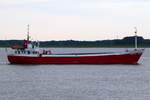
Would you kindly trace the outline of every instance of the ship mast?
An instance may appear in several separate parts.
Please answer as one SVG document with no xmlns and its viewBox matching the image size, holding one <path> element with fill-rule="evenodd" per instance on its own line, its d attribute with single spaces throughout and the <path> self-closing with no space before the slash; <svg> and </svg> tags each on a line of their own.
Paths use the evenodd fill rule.
<svg viewBox="0 0 150 100">
<path fill-rule="evenodd" d="M 137 28 L 135 26 L 135 49 L 139 48 L 137 46 Z"/>
<path fill-rule="evenodd" d="M 29 32 L 29 23 L 27 26 L 27 40 L 29 43 L 29 37 L 30 39 Z"/>
</svg>

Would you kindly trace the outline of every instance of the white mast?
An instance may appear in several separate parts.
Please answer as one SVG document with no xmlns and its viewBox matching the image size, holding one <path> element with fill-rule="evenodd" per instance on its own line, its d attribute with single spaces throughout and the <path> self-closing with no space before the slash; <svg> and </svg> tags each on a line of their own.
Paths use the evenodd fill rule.
<svg viewBox="0 0 150 100">
<path fill-rule="evenodd" d="M 135 49 L 139 48 L 137 46 L 137 28 L 135 26 Z"/>
<path fill-rule="evenodd" d="M 27 26 L 27 40 L 29 43 L 29 36 L 30 38 L 29 33 L 29 23 Z"/>
</svg>

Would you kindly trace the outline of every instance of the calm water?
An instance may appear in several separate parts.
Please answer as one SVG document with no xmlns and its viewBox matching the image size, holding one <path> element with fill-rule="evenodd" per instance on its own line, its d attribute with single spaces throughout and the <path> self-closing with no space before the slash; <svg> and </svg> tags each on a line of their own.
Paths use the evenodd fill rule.
<svg viewBox="0 0 150 100">
<path fill-rule="evenodd" d="M 138 65 L 9 65 L 6 56 L 5 49 L 1 48 L 0 51 L 0 100 L 150 100 L 150 48 L 146 49 L 145 53 L 141 58 Z M 103 48 L 64 48 L 66 49 L 58 48 L 51 48 L 54 53 L 58 53 L 67 52 L 65 53 L 74 52 L 88 52 L 111 51 L 119 51 L 124 50 L 123 48 L 119 49 L 107 48 L 101 49 Z"/>
</svg>

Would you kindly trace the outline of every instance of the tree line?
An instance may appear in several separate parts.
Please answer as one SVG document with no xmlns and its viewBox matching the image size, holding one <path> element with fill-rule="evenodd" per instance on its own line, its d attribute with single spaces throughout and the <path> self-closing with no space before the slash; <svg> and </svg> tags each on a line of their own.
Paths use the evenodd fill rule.
<svg viewBox="0 0 150 100">
<path fill-rule="evenodd" d="M 135 37 L 133 36 L 128 36 L 130 37 L 125 37 L 122 39 L 107 40 L 103 40 L 89 41 L 85 41 L 71 40 L 55 41 L 56 40 L 48 41 L 38 41 L 40 42 L 40 46 L 43 47 L 134 47 L 135 39 Z M 22 45 L 24 40 L 0 40 L 0 46 L 3 47 L 7 47 L 15 45 Z M 138 41 L 138 46 L 141 47 L 150 47 L 150 39 L 144 39 L 143 37 L 139 36 L 137 37 Z"/>
</svg>

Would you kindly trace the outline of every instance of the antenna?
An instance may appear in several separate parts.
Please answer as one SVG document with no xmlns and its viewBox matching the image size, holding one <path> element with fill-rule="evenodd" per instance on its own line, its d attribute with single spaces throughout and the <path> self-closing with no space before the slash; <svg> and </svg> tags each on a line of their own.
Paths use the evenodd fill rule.
<svg viewBox="0 0 150 100">
<path fill-rule="evenodd" d="M 135 26 L 135 49 L 137 49 L 137 28 Z"/>
<path fill-rule="evenodd" d="M 27 26 L 27 41 L 29 41 L 29 23 Z"/>
</svg>

